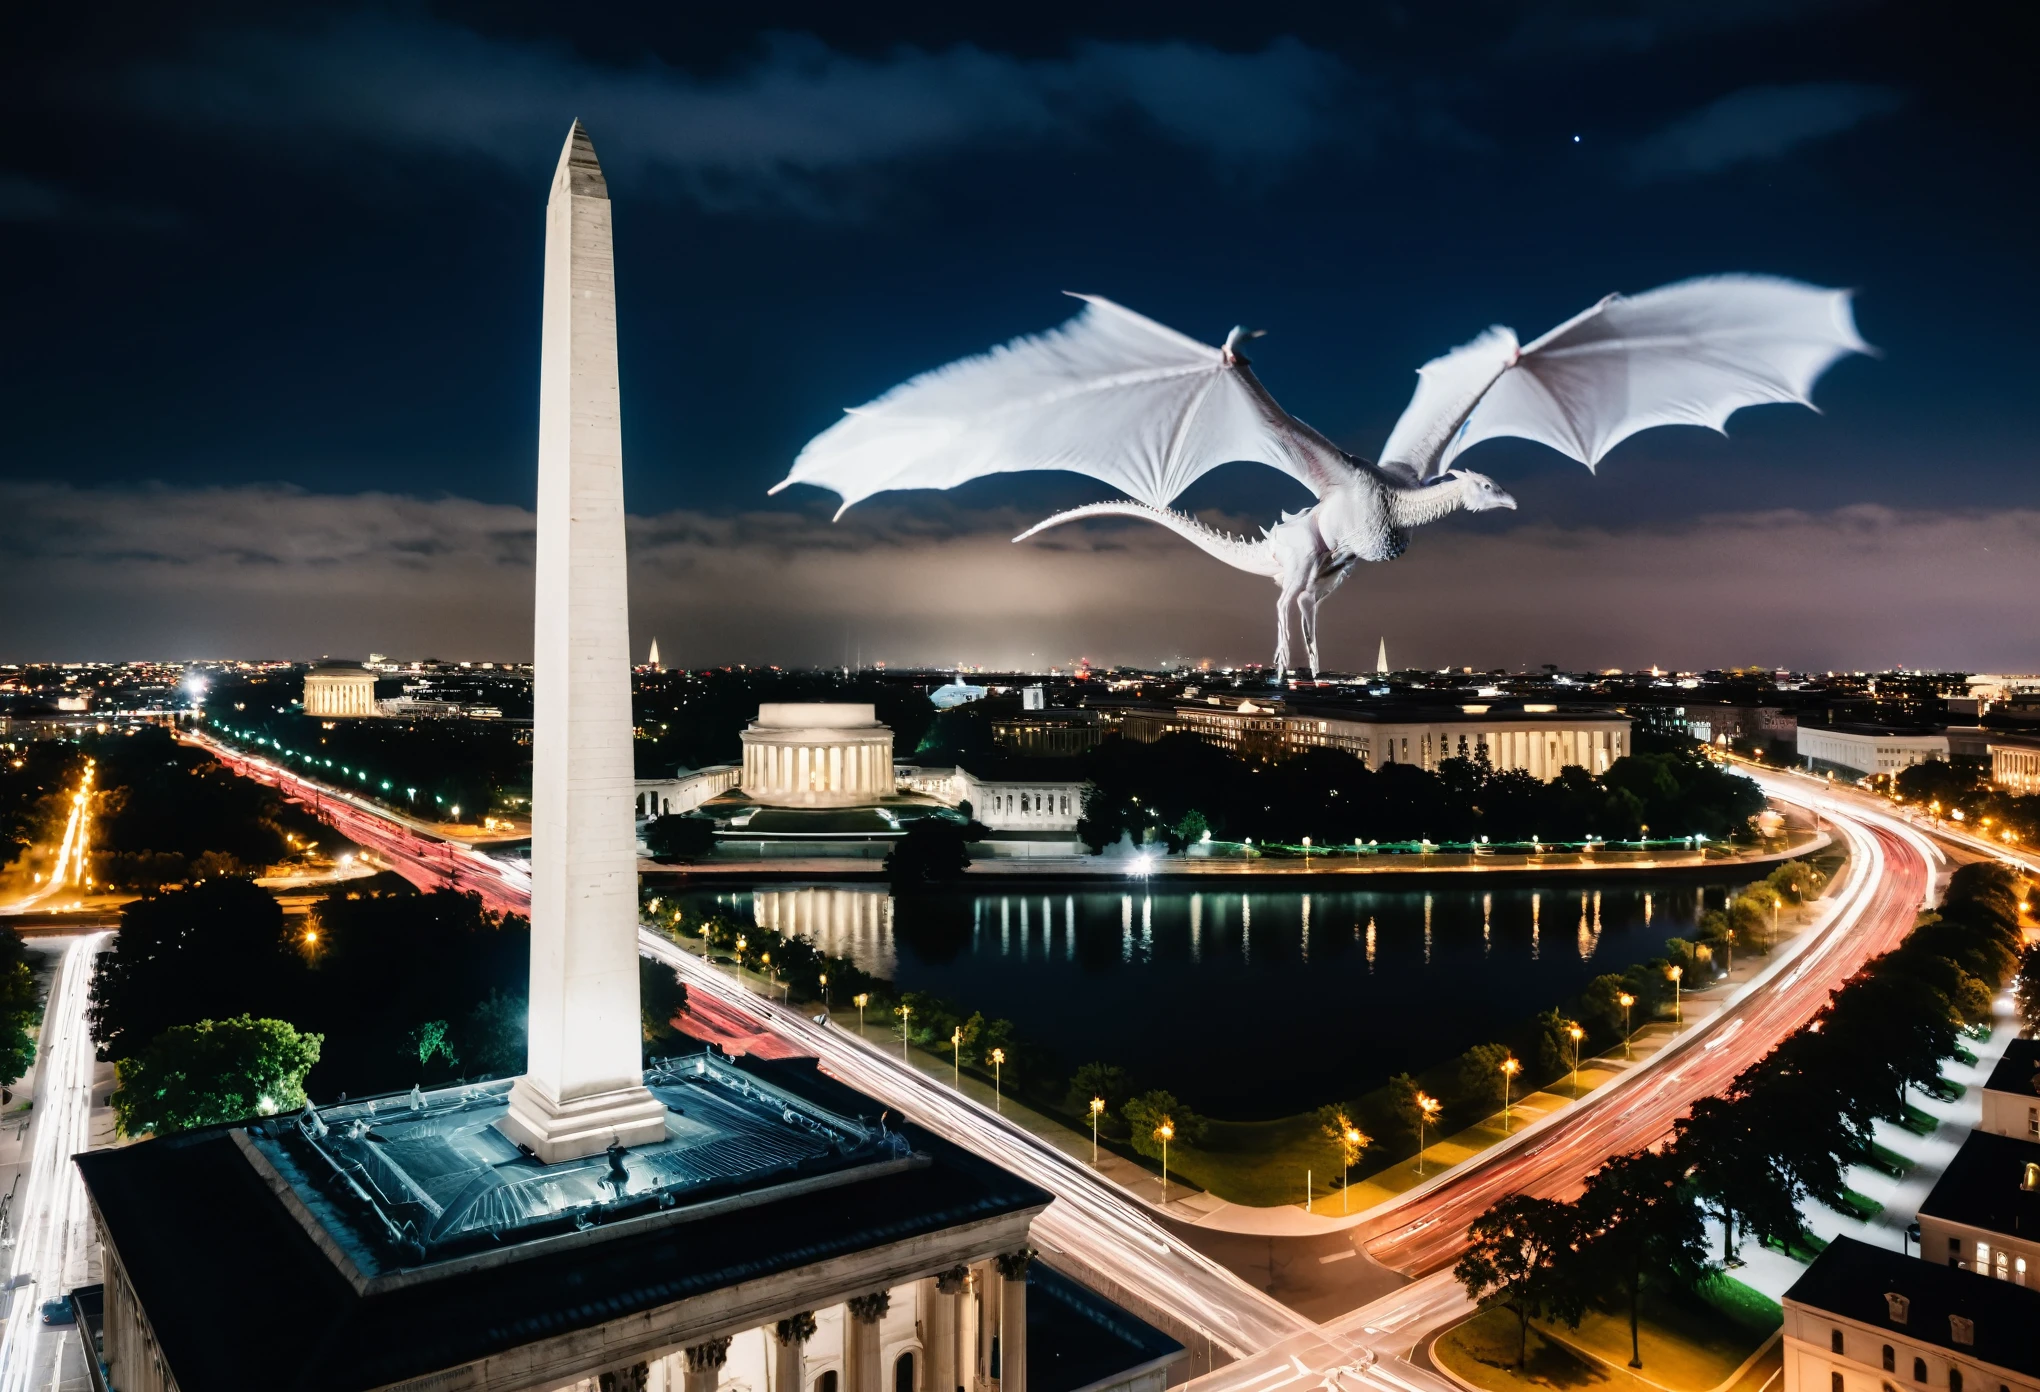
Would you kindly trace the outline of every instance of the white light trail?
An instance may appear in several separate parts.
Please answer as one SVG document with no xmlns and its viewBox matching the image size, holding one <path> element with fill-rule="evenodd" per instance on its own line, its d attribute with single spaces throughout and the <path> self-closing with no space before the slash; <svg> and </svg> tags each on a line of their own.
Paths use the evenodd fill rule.
<svg viewBox="0 0 2040 1392">
<path fill-rule="evenodd" d="M 27 1392 L 47 1360 L 41 1349 L 41 1303 L 61 1297 L 84 1276 L 90 1221 L 84 1186 L 71 1157 L 89 1147 L 94 1051 L 85 1016 L 94 959 L 112 935 L 98 933 L 74 939 L 65 954 L 44 1015 L 28 1167 L 13 1210 L 16 1239 L 11 1275 L 30 1279 L 13 1292 L 4 1336 L 0 1336 L 0 1392 Z"/>
</svg>

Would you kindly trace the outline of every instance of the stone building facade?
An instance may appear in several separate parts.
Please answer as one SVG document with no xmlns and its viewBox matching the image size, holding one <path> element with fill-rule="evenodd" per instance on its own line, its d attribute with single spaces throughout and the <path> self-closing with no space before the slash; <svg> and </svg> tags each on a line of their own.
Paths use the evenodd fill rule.
<svg viewBox="0 0 2040 1392">
<path fill-rule="evenodd" d="M 752 724 L 742 732 L 743 758 L 740 788 L 752 801 L 770 806 L 807 807 L 846 807 L 870 805 L 895 794 L 891 730 L 877 721 L 873 705 L 846 703 L 764 703 Z"/>
<path fill-rule="evenodd" d="M 326 718 L 370 718 L 381 714 L 376 698 L 376 675 L 365 668 L 346 664 L 332 664 L 312 668 L 304 678 L 302 704 L 305 715 Z"/>
</svg>

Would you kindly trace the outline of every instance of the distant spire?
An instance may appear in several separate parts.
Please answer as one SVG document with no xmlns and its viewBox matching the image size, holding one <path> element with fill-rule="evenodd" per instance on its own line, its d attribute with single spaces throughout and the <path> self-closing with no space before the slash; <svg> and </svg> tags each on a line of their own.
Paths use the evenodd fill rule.
<svg viewBox="0 0 2040 1392">
<path fill-rule="evenodd" d="M 1390 671 L 1387 654 L 1385 636 L 1382 636 L 1378 650 L 1376 675 L 1387 676 Z"/>
<path fill-rule="evenodd" d="M 647 662 L 648 667 L 655 671 L 662 671 L 658 642 L 655 636 L 651 642 Z"/>
</svg>

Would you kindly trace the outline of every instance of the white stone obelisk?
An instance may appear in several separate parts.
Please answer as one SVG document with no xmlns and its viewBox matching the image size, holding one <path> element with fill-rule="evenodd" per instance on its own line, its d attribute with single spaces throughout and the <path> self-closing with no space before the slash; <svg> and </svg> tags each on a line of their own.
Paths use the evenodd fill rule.
<svg viewBox="0 0 2040 1392">
<path fill-rule="evenodd" d="M 641 1072 L 631 690 L 611 204 L 592 144 L 577 120 L 560 157 L 548 202 L 540 386 L 534 677 L 531 954 L 527 1073 L 515 1083 L 500 1130 L 548 1164 L 663 1138 L 666 1111 L 644 1086 Z"/>
</svg>

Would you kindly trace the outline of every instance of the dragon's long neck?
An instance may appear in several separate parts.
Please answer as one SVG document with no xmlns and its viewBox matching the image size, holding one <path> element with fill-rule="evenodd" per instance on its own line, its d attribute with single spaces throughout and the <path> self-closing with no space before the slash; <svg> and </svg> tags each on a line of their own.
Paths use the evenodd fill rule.
<svg viewBox="0 0 2040 1392">
<path fill-rule="evenodd" d="M 1014 538 L 1016 543 L 1063 523 L 1101 516 L 1125 516 L 1143 519 L 1167 527 L 1222 562 L 1248 573 L 1271 577 L 1276 574 L 1275 562 L 1265 539 L 1248 539 L 1220 532 L 1186 514 L 1133 501 L 1111 501 L 1082 506 L 1051 516 Z"/>
<path fill-rule="evenodd" d="M 1386 491 L 1392 524 L 1404 528 L 1423 525 L 1438 520 L 1464 507 L 1464 480 L 1458 477 L 1452 477 L 1439 482 L 1413 487 L 1390 485 Z"/>
</svg>

